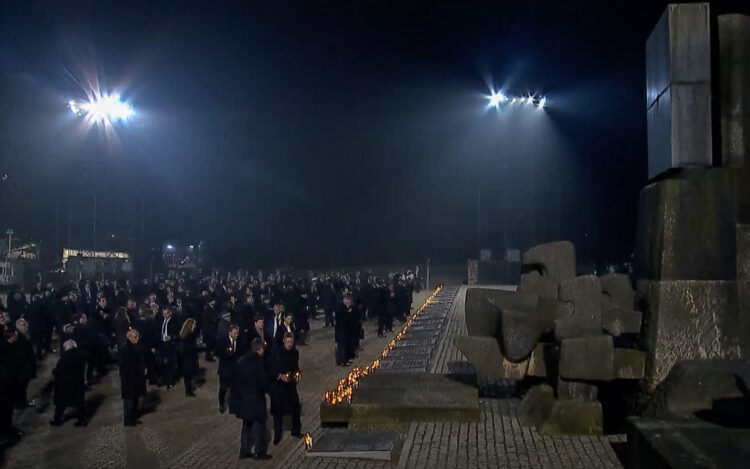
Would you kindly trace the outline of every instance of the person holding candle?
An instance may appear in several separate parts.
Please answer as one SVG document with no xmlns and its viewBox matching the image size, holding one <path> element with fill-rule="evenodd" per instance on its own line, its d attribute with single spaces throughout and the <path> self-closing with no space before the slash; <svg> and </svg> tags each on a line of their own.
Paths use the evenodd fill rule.
<svg viewBox="0 0 750 469">
<path fill-rule="evenodd" d="M 283 346 L 274 350 L 271 362 L 271 375 L 274 379 L 271 385 L 271 412 L 274 422 L 274 445 L 278 445 L 282 437 L 282 427 L 283 415 L 292 414 L 292 424 L 291 435 L 297 438 L 301 437 L 300 405 L 297 384 L 300 376 L 299 363 L 299 352 L 294 346 L 294 332 L 286 332 L 283 337 Z"/>
</svg>

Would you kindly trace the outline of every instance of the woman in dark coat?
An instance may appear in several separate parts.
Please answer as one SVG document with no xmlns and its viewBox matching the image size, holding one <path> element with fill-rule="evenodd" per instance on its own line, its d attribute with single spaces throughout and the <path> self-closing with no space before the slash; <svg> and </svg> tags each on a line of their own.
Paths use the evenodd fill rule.
<svg viewBox="0 0 750 469">
<path fill-rule="evenodd" d="M 53 372 L 55 378 L 54 389 L 54 396 L 55 412 L 50 424 L 54 426 L 62 426 L 65 407 L 75 407 L 79 410 L 75 426 L 83 427 L 87 424 L 85 412 L 85 378 L 86 356 L 84 352 L 78 348 L 75 341 L 69 340 L 63 343 L 63 351 Z"/>
<path fill-rule="evenodd" d="M 286 333 L 283 339 L 283 346 L 275 350 L 271 363 L 271 375 L 272 379 L 271 390 L 271 412 L 274 422 L 274 444 L 276 445 L 280 442 L 282 435 L 282 419 L 284 415 L 292 414 L 292 437 L 301 437 L 300 405 L 297 384 L 299 377 L 299 352 L 294 346 L 294 333 Z"/>
<path fill-rule="evenodd" d="M 265 350 L 263 342 L 259 339 L 253 339 L 250 350 L 238 362 L 234 383 L 231 389 L 229 405 L 230 413 L 243 421 L 240 448 L 240 459 L 252 456 L 256 459 L 267 459 L 271 457 L 266 454 L 265 427 L 267 416 L 265 395 L 268 391 L 269 383 L 268 375 L 263 356 Z M 253 453 L 250 452 L 250 444 L 252 434 Z"/>
<path fill-rule="evenodd" d="M 183 324 L 180 334 L 180 343 L 179 345 L 182 358 L 183 374 L 183 378 L 185 389 L 185 395 L 189 397 L 195 397 L 192 380 L 198 371 L 199 367 L 197 340 L 198 331 L 196 321 L 192 318 L 188 318 Z"/>
<path fill-rule="evenodd" d="M 138 421 L 138 404 L 140 397 L 146 395 L 146 376 L 147 368 L 141 352 L 136 346 L 139 340 L 139 332 L 133 328 L 127 331 L 127 341 L 118 354 L 119 369 L 121 385 L 121 395 L 123 402 L 124 426 L 135 426 Z"/>
</svg>

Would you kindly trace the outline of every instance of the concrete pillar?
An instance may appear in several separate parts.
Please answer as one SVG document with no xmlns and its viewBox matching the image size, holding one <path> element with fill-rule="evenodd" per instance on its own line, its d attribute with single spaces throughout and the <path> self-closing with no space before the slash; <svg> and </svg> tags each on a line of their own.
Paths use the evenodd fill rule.
<svg viewBox="0 0 750 469">
<path fill-rule="evenodd" d="M 689 166 L 712 167 L 711 80 L 710 13 L 708 3 L 674 4 L 668 6 L 649 37 L 646 45 L 648 154 L 649 158 L 649 178 L 654 178 L 669 170 Z"/>
<path fill-rule="evenodd" d="M 749 154 L 750 144 L 750 16 L 735 14 L 718 16 L 718 29 L 720 64 L 722 155 L 723 165 L 735 168 L 750 168 Z"/>
</svg>

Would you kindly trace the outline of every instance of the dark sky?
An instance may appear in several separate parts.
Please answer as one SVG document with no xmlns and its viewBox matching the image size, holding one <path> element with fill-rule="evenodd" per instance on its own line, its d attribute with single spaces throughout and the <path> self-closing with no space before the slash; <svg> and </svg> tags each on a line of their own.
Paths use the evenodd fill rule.
<svg viewBox="0 0 750 469">
<path fill-rule="evenodd" d="M 46 248 L 70 244 L 91 244 L 91 197 L 97 196 L 97 247 L 136 249 L 142 233 L 155 246 L 166 240 L 205 240 L 217 261 L 249 265 L 404 262 L 421 259 L 464 260 L 477 248 L 477 191 L 481 188 L 482 245 L 499 250 L 505 244 L 523 249 L 540 242 L 567 237 L 578 245 L 581 261 L 622 262 L 632 251 L 639 189 L 646 181 L 644 44 L 666 1 L 389 2 L 264 1 L 246 2 L 49 2 L 5 1 L 0 4 L 0 172 L 9 176 L 0 186 L 0 228 L 13 227 L 22 239 L 41 238 Z M 108 137 L 96 127 L 86 132 L 65 106 L 69 99 L 84 99 L 91 82 L 106 90 L 119 90 L 137 114 Z M 549 96 L 549 106 L 543 113 L 528 109 L 487 112 L 488 82 L 511 93 L 540 93 Z"/>
</svg>

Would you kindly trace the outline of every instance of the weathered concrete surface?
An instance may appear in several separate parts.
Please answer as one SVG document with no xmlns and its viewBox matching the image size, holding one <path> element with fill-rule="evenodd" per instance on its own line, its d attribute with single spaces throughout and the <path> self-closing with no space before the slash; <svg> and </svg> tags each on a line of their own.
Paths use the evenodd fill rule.
<svg viewBox="0 0 750 469">
<path fill-rule="evenodd" d="M 575 435 L 603 435 L 603 417 L 601 404 L 597 401 L 569 400 L 558 400 L 555 403 L 549 417 L 540 428 L 540 433 L 548 435 L 558 435 L 562 434 Z"/>
<path fill-rule="evenodd" d="M 727 166 L 738 168 L 750 166 L 750 98 L 750 16 L 735 14 L 719 15 L 718 21 L 719 55 L 721 91 L 720 101 L 721 115 L 722 150 L 722 163 Z"/>
<path fill-rule="evenodd" d="M 710 15 L 708 3 L 702 4 L 677 4 L 668 6 L 647 40 L 646 47 L 647 124 L 648 130 L 649 178 L 653 178 L 670 169 L 693 165 L 712 166 L 711 103 L 711 72 Z"/>
<path fill-rule="evenodd" d="M 629 419 L 626 456 L 628 467 L 636 469 L 662 469 L 735 468 L 746 467 L 750 456 L 750 430 L 723 427 L 702 421 L 668 421 L 634 417 Z"/>
<path fill-rule="evenodd" d="M 645 300 L 646 310 L 643 317 L 648 318 L 643 328 L 642 343 L 648 355 L 645 380 L 646 390 L 653 390 L 667 375 L 676 361 L 688 359 L 740 358 L 748 338 L 743 332 L 746 328 L 748 318 L 742 316 L 738 304 L 737 281 L 669 281 L 653 282 L 641 281 L 638 285 L 639 295 Z"/>
<path fill-rule="evenodd" d="M 543 276 L 536 270 L 522 274 L 520 283 L 518 287 L 518 293 L 535 294 L 542 298 L 555 299 L 557 296 L 558 285 L 559 281 L 554 277 L 547 275 Z"/>
<path fill-rule="evenodd" d="M 737 237 L 736 233 L 739 172 L 725 168 L 716 168 L 708 170 L 694 168 L 682 170 L 677 176 L 650 184 L 641 191 L 640 198 L 638 235 L 636 247 L 636 269 L 639 279 L 654 280 L 736 280 Z"/>
<path fill-rule="evenodd" d="M 661 418 L 677 418 L 692 417 L 696 412 L 712 410 L 717 402 L 743 398 L 743 388 L 750 382 L 750 360 L 686 360 L 678 363 L 674 366 L 669 374 L 656 389 L 645 413 L 646 416 Z"/>
<path fill-rule="evenodd" d="M 524 379 L 528 365 L 528 359 L 517 363 L 513 363 L 504 358 L 497 339 L 489 337 L 456 336 L 453 342 L 455 346 L 475 368 L 478 373 L 490 378 L 508 378 L 518 380 Z"/>
<path fill-rule="evenodd" d="M 539 428 L 549 419 L 556 401 L 552 387 L 548 385 L 533 386 L 523 398 L 518 409 L 518 414 L 521 425 L 530 427 Z"/>
<path fill-rule="evenodd" d="M 602 327 L 604 331 L 615 337 L 619 337 L 622 333 L 639 334 L 641 329 L 642 313 L 639 311 L 628 310 L 617 308 L 611 308 L 603 312 L 602 317 Z"/>
<path fill-rule="evenodd" d="M 591 331 L 601 332 L 602 296 L 602 290 L 599 278 L 594 275 L 587 275 L 577 277 L 560 282 L 558 298 L 562 301 L 573 303 L 573 318 L 579 321 L 581 326 L 589 326 Z"/>
<path fill-rule="evenodd" d="M 554 331 L 555 339 L 559 341 L 570 339 L 586 337 L 594 337 L 602 334 L 602 326 L 596 327 L 582 319 L 572 318 L 563 318 L 554 321 Z"/>
<path fill-rule="evenodd" d="M 573 244 L 568 241 L 558 241 L 540 245 L 533 247 L 522 254 L 522 263 L 525 271 L 531 269 L 538 270 L 544 276 L 548 276 L 560 281 L 569 279 L 575 277 L 576 273 L 576 263 L 575 248 Z"/>
<path fill-rule="evenodd" d="M 613 358 L 613 373 L 615 379 L 642 379 L 645 374 L 646 353 L 638 350 L 615 348 Z"/>
<path fill-rule="evenodd" d="M 501 331 L 502 345 L 501 350 L 506 358 L 510 361 L 514 362 L 518 362 L 527 358 L 537 344 L 541 336 L 552 329 L 551 318 L 546 318 L 539 314 L 533 311 L 525 312 L 506 310 L 501 313 Z"/>
<path fill-rule="evenodd" d="M 473 336 L 483 336 L 498 337 L 500 325 L 500 310 L 505 309 L 511 309 L 523 311 L 536 311 L 538 300 L 538 295 L 528 294 L 520 294 L 515 292 L 489 288 L 469 288 L 466 292 L 465 308 L 466 314 L 466 324 L 469 334 Z"/>
<path fill-rule="evenodd" d="M 597 337 L 592 337 L 572 339 L 566 339 L 561 342 L 559 372 L 561 377 L 574 380 L 599 380 L 608 381 L 613 379 L 613 359 L 614 351 L 612 337 L 607 335 L 602 335 Z"/>
<path fill-rule="evenodd" d="M 635 306 L 635 291 L 628 275 L 624 274 L 611 273 L 599 277 L 601 289 L 605 296 L 602 297 L 602 308 L 605 310 L 614 307 L 627 310 L 632 310 Z"/>
</svg>

